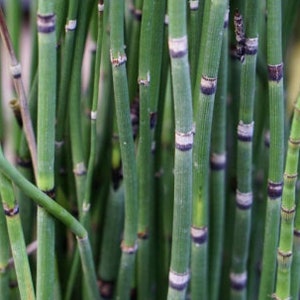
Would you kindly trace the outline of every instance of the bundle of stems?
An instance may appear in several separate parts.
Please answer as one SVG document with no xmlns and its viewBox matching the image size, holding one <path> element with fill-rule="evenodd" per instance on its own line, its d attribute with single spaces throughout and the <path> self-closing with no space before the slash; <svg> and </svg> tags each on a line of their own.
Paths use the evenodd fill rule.
<svg viewBox="0 0 300 300">
<path fill-rule="evenodd" d="M 298 169 L 300 97 L 296 103 L 292 121 L 290 90 L 299 76 L 290 73 L 299 56 L 296 50 L 299 43 L 297 0 L 282 3 L 278 0 L 254 1 L 197 0 L 183 1 L 148 0 L 28 1 L 5 1 L 0 10 L 0 30 L 3 47 L 2 60 L 0 127 L 0 196 L 3 209 L 0 215 L 0 299 L 209 299 L 297 299 L 300 295 L 300 223 Z"/>
</svg>

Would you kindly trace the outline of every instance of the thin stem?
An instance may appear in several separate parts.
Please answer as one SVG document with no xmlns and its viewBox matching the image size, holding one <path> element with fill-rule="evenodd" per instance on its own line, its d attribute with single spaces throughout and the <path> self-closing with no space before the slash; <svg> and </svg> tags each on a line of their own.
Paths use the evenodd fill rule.
<svg viewBox="0 0 300 300">
<path fill-rule="evenodd" d="M 199 58 L 196 84 L 193 101 L 195 106 L 194 120 L 196 124 L 195 137 L 195 143 L 193 155 L 193 215 L 191 232 L 192 238 L 192 248 L 191 267 L 193 276 L 191 280 L 191 287 L 192 297 L 198 297 L 205 299 L 208 297 L 207 293 L 208 285 L 207 266 L 208 256 L 207 252 L 208 220 L 208 197 L 209 175 L 209 163 L 210 141 L 213 109 L 221 51 L 225 12 L 227 8 L 227 1 L 205 1 L 204 18 L 204 22 L 202 26 L 201 43 L 204 43 L 203 48 L 200 48 L 200 54 Z"/>
<path fill-rule="evenodd" d="M 86 186 L 85 195 L 84 200 L 85 198 L 86 205 L 90 205 L 91 197 L 92 184 L 93 174 L 96 157 L 96 145 L 97 137 L 96 126 L 98 106 L 99 87 L 100 71 L 102 50 L 103 30 L 103 17 L 104 5 L 103 1 L 98 1 L 98 31 L 96 51 L 95 73 L 94 77 L 93 90 L 93 94 L 92 105 L 90 113 L 91 126 L 90 129 L 90 149 L 88 166 L 87 173 Z"/>
<path fill-rule="evenodd" d="M 138 244 L 139 249 L 137 257 L 137 271 L 138 269 L 137 290 L 138 296 L 146 300 L 150 294 L 150 250 L 149 235 L 152 235 L 150 224 L 150 216 L 152 195 L 151 191 L 152 167 L 151 144 L 150 101 L 150 89 L 152 74 L 150 73 L 151 63 L 151 39 L 153 34 L 151 21 L 154 17 L 153 12 L 153 0 L 143 0 L 143 15 L 141 27 L 139 57 L 138 83 L 139 85 L 139 134 L 137 158 L 138 186 L 139 200 L 138 237 L 139 237 Z"/>
<path fill-rule="evenodd" d="M 247 264 L 250 239 L 251 219 L 253 195 L 252 188 L 252 166 L 253 162 L 252 145 L 254 126 L 253 118 L 254 106 L 255 77 L 256 67 L 256 59 L 258 47 L 258 41 L 256 25 L 257 20 L 257 3 L 252 1 L 246 1 L 245 18 L 247 23 L 246 32 L 243 29 L 243 17 L 236 11 L 234 18 L 236 28 L 237 52 L 236 54 L 242 62 L 241 73 L 240 105 L 239 108 L 239 123 L 237 129 L 237 180 L 236 205 L 234 235 L 230 278 L 231 284 L 231 297 L 234 299 L 245 299 L 247 292 Z"/>
<path fill-rule="evenodd" d="M 120 238 L 123 227 L 124 191 L 123 185 L 122 185 L 116 190 L 111 187 L 105 215 L 105 219 L 103 227 L 103 235 L 101 251 L 101 260 L 98 272 L 101 282 L 101 296 L 106 299 L 108 298 L 112 298 L 115 284 L 117 279 L 118 272 L 121 254 L 120 247 Z M 114 218 L 110 217 L 114 214 Z"/>
<path fill-rule="evenodd" d="M 175 119 L 175 152 L 174 175 L 174 198 L 171 261 L 169 273 L 169 286 L 167 299 L 185 299 L 186 290 L 189 279 L 190 241 L 189 229 L 191 225 L 192 191 L 192 167 L 193 129 L 191 84 L 190 80 L 188 58 L 188 51 L 186 27 L 186 1 L 168 1 L 169 27 L 169 35 L 168 40 L 171 63 L 171 69 L 174 105 Z"/>
<path fill-rule="evenodd" d="M 137 247 L 136 241 L 137 235 L 137 198 L 138 194 L 137 185 L 137 176 L 135 154 L 133 139 L 133 134 L 130 117 L 129 98 L 126 71 L 126 56 L 124 50 L 124 1 L 120 0 L 112 0 L 110 8 L 111 44 L 111 58 L 116 112 L 123 170 L 125 194 L 125 215 L 124 236 L 122 244 L 122 249 L 121 264 L 118 279 L 117 296 L 121 299 L 128 299 L 133 272 L 135 254 Z"/>
<path fill-rule="evenodd" d="M 54 1 L 50 1 L 38 0 L 37 24 L 38 38 L 38 74 L 39 78 L 38 87 L 38 100 L 37 141 L 37 185 L 39 189 L 55 198 L 54 191 L 54 158 L 55 124 L 56 96 L 56 39 L 55 26 Z M 37 299 L 48 299 L 54 297 L 54 248 L 55 235 L 54 220 L 49 215 L 44 208 L 38 206 L 38 218 L 37 237 L 38 241 L 37 262 Z"/>
<path fill-rule="evenodd" d="M 281 214 L 280 237 L 277 258 L 278 266 L 276 280 L 276 291 L 274 297 L 279 300 L 284 299 L 289 299 L 291 295 L 291 279 L 291 268 L 293 255 L 294 219 L 296 209 L 295 200 L 296 181 L 298 176 L 297 172 L 299 159 L 300 137 L 299 131 L 300 127 L 300 98 L 299 96 L 294 109 L 294 113 L 287 150 L 287 155 L 284 176 L 284 182 L 281 209 Z"/>
<path fill-rule="evenodd" d="M 7 49 L 10 58 L 11 72 L 16 90 L 19 97 L 21 113 L 22 117 L 24 131 L 30 151 L 32 159 L 35 175 L 37 175 L 37 154 L 35 137 L 31 120 L 28 107 L 27 99 L 22 79 L 21 70 L 21 66 L 16 57 L 12 44 L 5 21 L 3 13 L 0 7 L 0 34 L 6 49 Z"/>
<path fill-rule="evenodd" d="M 225 230 L 224 231 L 226 194 L 226 183 L 225 179 L 226 171 L 226 109 L 227 89 L 228 75 L 227 77 L 228 65 L 228 22 L 224 21 L 224 32 L 220 65 L 220 69 L 218 75 L 218 88 L 217 88 L 215 105 L 213 117 L 211 145 L 210 165 L 211 175 L 211 202 L 210 223 L 211 229 L 209 238 L 211 243 L 210 250 L 211 255 L 209 262 L 209 291 L 211 299 L 217 300 L 219 298 L 222 260 L 223 243 Z"/>
<path fill-rule="evenodd" d="M 64 224 L 77 236 L 78 244 L 81 256 L 81 261 L 85 277 L 89 279 L 86 281 L 88 285 L 88 292 L 97 297 L 95 298 L 91 297 L 91 299 L 98 299 L 98 289 L 96 275 L 92 259 L 92 255 L 89 241 L 86 229 L 77 220 L 61 206 L 55 202 L 48 196 L 27 180 L 12 166 L 9 163 L 4 157 L 1 148 L 0 157 L 0 172 L 1 172 L 15 183 L 22 191 L 39 205 L 46 209 L 48 213 L 49 213 L 59 220 Z"/>
<path fill-rule="evenodd" d="M 0 209 L 0 295 L 5 299 L 9 299 L 9 269 L 8 271 L 9 261 L 10 251 L 9 240 L 6 221 L 5 216 L 3 209 Z"/>
<path fill-rule="evenodd" d="M 27 300 L 31 299 L 35 299 L 35 295 L 32 278 L 27 255 L 26 250 L 25 242 L 22 230 L 18 204 L 15 202 L 15 198 L 11 181 L 4 175 L 0 173 L 0 190 L 4 212 L 6 216 L 7 227 L 15 266 L 21 299 Z"/>
<path fill-rule="evenodd" d="M 278 245 L 280 213 L 280 207 L 282 192 L 283 161 L 284 145 L 284 115 L 283 74 L 282 51 L 281 26 L 281 0 L 272 1 L 268 0 L 267 5 L 268 16 L 267 23 L 267 57 L 269 81 L 269 106 L 270 140 L 270 158 L 268 180 L 268 193 L 266 219 L 264 239 L 264 243 L 261 280 L 260 288 L 259 299 L 268 299 L 270 295 L 274 292 L 274 285 L 276 266 L 276 249 Z"/>
</svg>

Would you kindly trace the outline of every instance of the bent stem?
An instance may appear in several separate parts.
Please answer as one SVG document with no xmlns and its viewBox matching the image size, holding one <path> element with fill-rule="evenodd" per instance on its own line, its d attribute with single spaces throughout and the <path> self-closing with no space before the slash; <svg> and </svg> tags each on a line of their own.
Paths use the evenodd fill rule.
<svg viewBox="0 0 300 300">
<path fill-rule="evenodd" d="M 4 157 L 0 147 L 0 172 L 2 173 L 17 185 L 21 190 L 37 204 L 45 209 L 51 215 L 59 220 L 72 232 L 76 235 L 81 256 L 81 262 L 83 267 L 84 275 L 88 280 L 86 282 L 88 283 L 87 290 L 90 296 L 90 299 L 99 299 L 98 287 L 97 282 L 96 274 L 92 258 L 92 254 L 87 232 L 80 222 L 76 219 L 60 205 L 55 202 L 48 196 L 22 176 Z"/>
</svg>

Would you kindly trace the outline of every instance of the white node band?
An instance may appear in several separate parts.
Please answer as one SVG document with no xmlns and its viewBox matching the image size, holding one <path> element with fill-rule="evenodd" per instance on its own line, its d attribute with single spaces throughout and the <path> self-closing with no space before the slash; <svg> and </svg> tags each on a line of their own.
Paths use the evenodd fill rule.
<svg viewBox="0 0 300 300">
<path fill-rule="evenodd" d="M 97 111 L 91 111 L 91 112 L 90 116 L 91 120 L 96 120 L 97 118 Z"/>
<path fill-rule="evenodd" d="M 241 120 L 238 125 L 237 131 L 238 139 L 242 141 L 252 141 L 253 134 L 254 130 L 254 122 L 248 123 L 250 124 L 244 124 Z"/>
<path fill-rule="evenodd" d="M 194 134 L 193 130 L 186 133 L 184 133 L 176 131 L 175 134 L 175 145 L 178 150 L 185 151 L 192 149 L 193 145 L 193 138 Z"/>
<path fill-rule="evenodd" d="M 172 58 L 179 58 L 183 56 L 187 53 L 188 47 L 187 37 L 185 34 L 185 36 L 178 38 L 170 38 L 168 42 L 169 47 L 169 51 Z"/>
<path fill-rule="evenodd" d="M 78 163 L 75 167 L 73 171 L 75 175 L 80 176 L 80 175 L 84 175 L 86 172 L 86 168 L 84 163 L 82 162 L 80 163 Z"/>
<path fill-rule="evenodd" d="M 99 3 L 98 6 L 98 12 L 103 12 L 104 10 L 104 3 L 102 4 Z"/>
<path fill-rule="evenodd" d="M 119 52 L 117 57 L 114 57 L 112 51 L 112 49 L 110 52 L 110 58 L 111 62 L 114 67 L 117 67 L 125 63 L 126 63 L 127 59 L 126 55 L 124 54 L 121 55 Z"/>
<path fill-rule="evenodd" d="M 173 288 L 179 290 L 183 290 L 187 285 L 190 277 L 189 272 L 185 273 L 178 273 L 171 270 L 170 269 L 169 276 L 169 285 Z"/>
<path fill-rule="evenodd" d="M 11 65 L 10 67 L 10 71 L 13 77 L 16 78 L 20 77 L 21 75 L 21 71 L 22 71 L 20 63 L 19 63 L 15 65 Z"/>
<path fill-rule="evenodd" d="M 65 28 L 66 31 L 72 31 L 76 29 L 77 25 L 77 20 L 69 20 L 66 25 Z"/>
<path fill-rule="evenodd" d="M 238 190 L 236 192 L 236 202 L 237 206 L 241 209 L 246 209 L 250 208 L 253 202 L 253 195 L 250 191 L 250 193 L 243 193 Z"/>
<path fill-rule="evenodd" d="M 197 10 L 199 7 L 199 1 L 197 0 L 192 0 L 188 3 L 190 4 L 190 9 L 193 10 Z"/>
<path fill-rule="evenodd" d="M 231 284 L 232 286 L 237 288 L 240 287 L 244 287 L 246 285 L 247 279 L 247 274 L 246 272 L 240 273 L 235 273 L 231 272 L 230 274 L 230 278 Z"/>
</svg>

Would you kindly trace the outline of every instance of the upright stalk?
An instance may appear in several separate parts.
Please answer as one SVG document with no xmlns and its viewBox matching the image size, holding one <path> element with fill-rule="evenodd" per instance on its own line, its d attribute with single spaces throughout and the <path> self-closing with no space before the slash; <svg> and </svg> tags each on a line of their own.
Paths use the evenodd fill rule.
<svg viewBox="0 0 300 300">
<path fill-rule="evenodd" d="M 9 299 L 9 267 L 10 249 L 9 240 L 6 221 L 5 216 L 3 209 L 0 209 L 0 294 L 3 299 Z"/>
<path fill-rule="evenodd" d="M 270 151 L 270 158 L 268 180 L 268 193 L 266 218 L 263 253 L 261 282 L 259 296 L 259 300 L 268 299 L 270 295 L 274 292 L 274 284 L 276 268 L 276 250 L 278 245 L 280 214 L 280 208 L 282 192 L 284 142 L 284 115 L 283 74 L 282 51 L 281 24 L 281 0 L 267 0 L 267 10 L 268 14 L 267 23 L 267 55 L 269 87 L 269 97 Z"/>
<path fill-rule="evenodd" d="M 150 212 L 153 193 L 151 193 L 152 167 L 151 145 L 150 102 L 150 85 L 152 76 L 150 72 L 151 62 L 151 52 L 152 24 L 151 20 L 155 17 L 153 14 L 153 0 L 143 0 L 143 15 L 141 27 L 140 41 L 138 78 L 139 90 L 139 134 L 137 158 L 138 186 L 139 205 L 138 230 L 138 244 L 139 250 L 137 256 L 137 271 L 138 269 L 137 290 L 139 299 L 147 299 L 150 295 L 150 248 L 149 237 L 152 233 L 150 230 Z"/>
<path fill-rule="evenodd" d="M 186 289 L 188 284 L 189 278 L 190 240 L 189 230 L 191 223 L 192 193 L 192 153 L 193 143 L 192 102 L 191 87 L 188 58 L 188 50 L 186 26 L 186 1 L 168 1 L 169 27 L 169 35 L 168 40 L 171 63 L 171 68 L 175 118 L 175 153 L 174 176 L 174 197 L 173 220 L 172 246 L 171 255 L 171 263 L 169 273 L 169 280 L 168 299 L 185 299 Z"/>
<path fill-rule="evenodd" d="M 237 129 L 237 181 L 236 202 L 235 221 L 231 271 L 230 275 L 231 287 L 231 295 L 232 299 L 246 299 L 247 291 L 247 270 L 248 252 L 250 240 L 251 218 L 253 196 L 252 187 L 252 173 L 253 157 L 252 150 L 253 146 L 252 142 L 253 138 L 254 126 L 253 116 L 254 108 L 255 77 L 256 67 L 256 57 L 258 46 L 258 41 L 256 25 L 257 21 L 257 2 L 250 1 L 246 1 L 245 13 L 246 23 L 246 36 L 243 27 L 243 17 L 236 11 L 234 18 L 237 43 L 237 55 L 240 59 L 242 63 L 241 72 L 240 101 L 239 106 L 239 123 Z"/>
<path fill-rule="evenodd" d="M 37 185 L 40 190 L 54 198 L 54 155 L 55 133 L 56 84 L 56 41 L 55 24 L 54 1 L 38 0 L 37 24 L 38 38 L 38 74 L 39 78 L 38 87 L 38 94 L 37 147 Z M 37 264 L 37 299 L 53 299 L 54 295 L 54 276 L 55 272 L 54 253 L 55 232 L 54 221 L 43 207 L 38 207 L 38 214 L 37 237 L 38 241 Z"/>
<path fill-rule="evenodd" d="M 15 200 L 12 183 L 6 176 L 1 173 L 0 176 L 0 190 L 4 212 L 6 219 L 9 238 L 14 261 L 20 294 L 22 300 L 35 300 L 35 295 L 32 278 L 27 255 L 25 242 L 21 224 L 18 205 Z"/>
<path fill-rule="evenodd" d="M 111 45 L 111 57 L 115 104 L 122 162 L 123 170 L 125 194 L 125 218 L 123 242 L 121 246 L 122 250 L 121 260 L 118 278 L 117 291 L 116 295 L 117 299 L 129 299 L 131 282 L 134 268 L 135 255 L 137 248 L 137 209 L 138 201 L 137 176 L 135 154 L 132 129 L 130 117 L 130 113 L 128 87 L 126 71 L 126 55 L 124 51 L 124 0 L 112 0 L 110 6 Z"/>
<path fill-rule="evenodd" d="M 192 248 L 191 267 L 192 271 L 191 288 L 192 297 L 195 298 L 207 299 L 208 279 L 207 267 L 208 255 L 207 249 L 208 235 L 208 197 L 209 175 L 209 163 L 210 141 L 214 101 L 217 83 L 217 79 L 221 50 L 224 25 L 225 12 L 227 7 L 226 1 L 216 0 L 218 1 L 205 1 L 204 22 L 202 28 L 201 43 L 205 44 L 200 48 L 200 52 L 198 64 L 197 79 L 195 87 L 194 98 L 195 109 L 194 120 L 196 124 L 195 137 L 195 144 L 193 156 L 193 209 L 191 233 L 192 239 Z"/>
<path fill-rule="evenodd" d="M 294 280 L 291 280 L 291 297 L 292 299 L 296 299 L 298 297 L 300 289 L 300 271 L 299 273 L 300 267 L 300 212 L 299 199 L 298 194 L 299 196 L 299 189 L 296 195 L 296 199 L 298 198 L 298 202 L 296 204 L 296 213 L 295 217 L 293 235 L 294 233 L 293 244 L 293 256 L 291 270 L 291 278 Z"/>
<path fill-rule="evenodd" d="M 211 144 L 210 166 L 211 176 L 211 188 L 210 223 L 210 228 L 211 228 L 209 237 L 210 241 L 210 251 L 211 255 L 209 258 L 209 289 L 210 299 L 215 300 L 219 299 L 222 261 L 223 244 L 225 229 L 224 231 L 226 194 L 226 138 L 226 111 L 227 89 L 228 78 L 227 74 L 228 70 L 228 18 L 224 22 L 224 32 L 220 65 L 220 69 L 218 73 L 218 88 L 217 88 L 215 105 L 213 117 Z"/>
<path fill-rule="evenodd" d="M 296 279 L 291 277 L 291 270 L 293 255 L 294 219 L 296 208 L 295 201 L 296 181 L 298 176 L 297 172 L 299 159 L 300 137 L 300 98 L 299 96 L 294 109 L 294 114 L 288 143 L 286 165 L 285 163 L 284 182 L 281 209 L 281 214 L 280 237 L 277 258 L 278 268 L 277 266 L 276 287 L 276 291 L 274 297 L 279 300 L 291 298 L 291 281 Z"/>
</svg>

